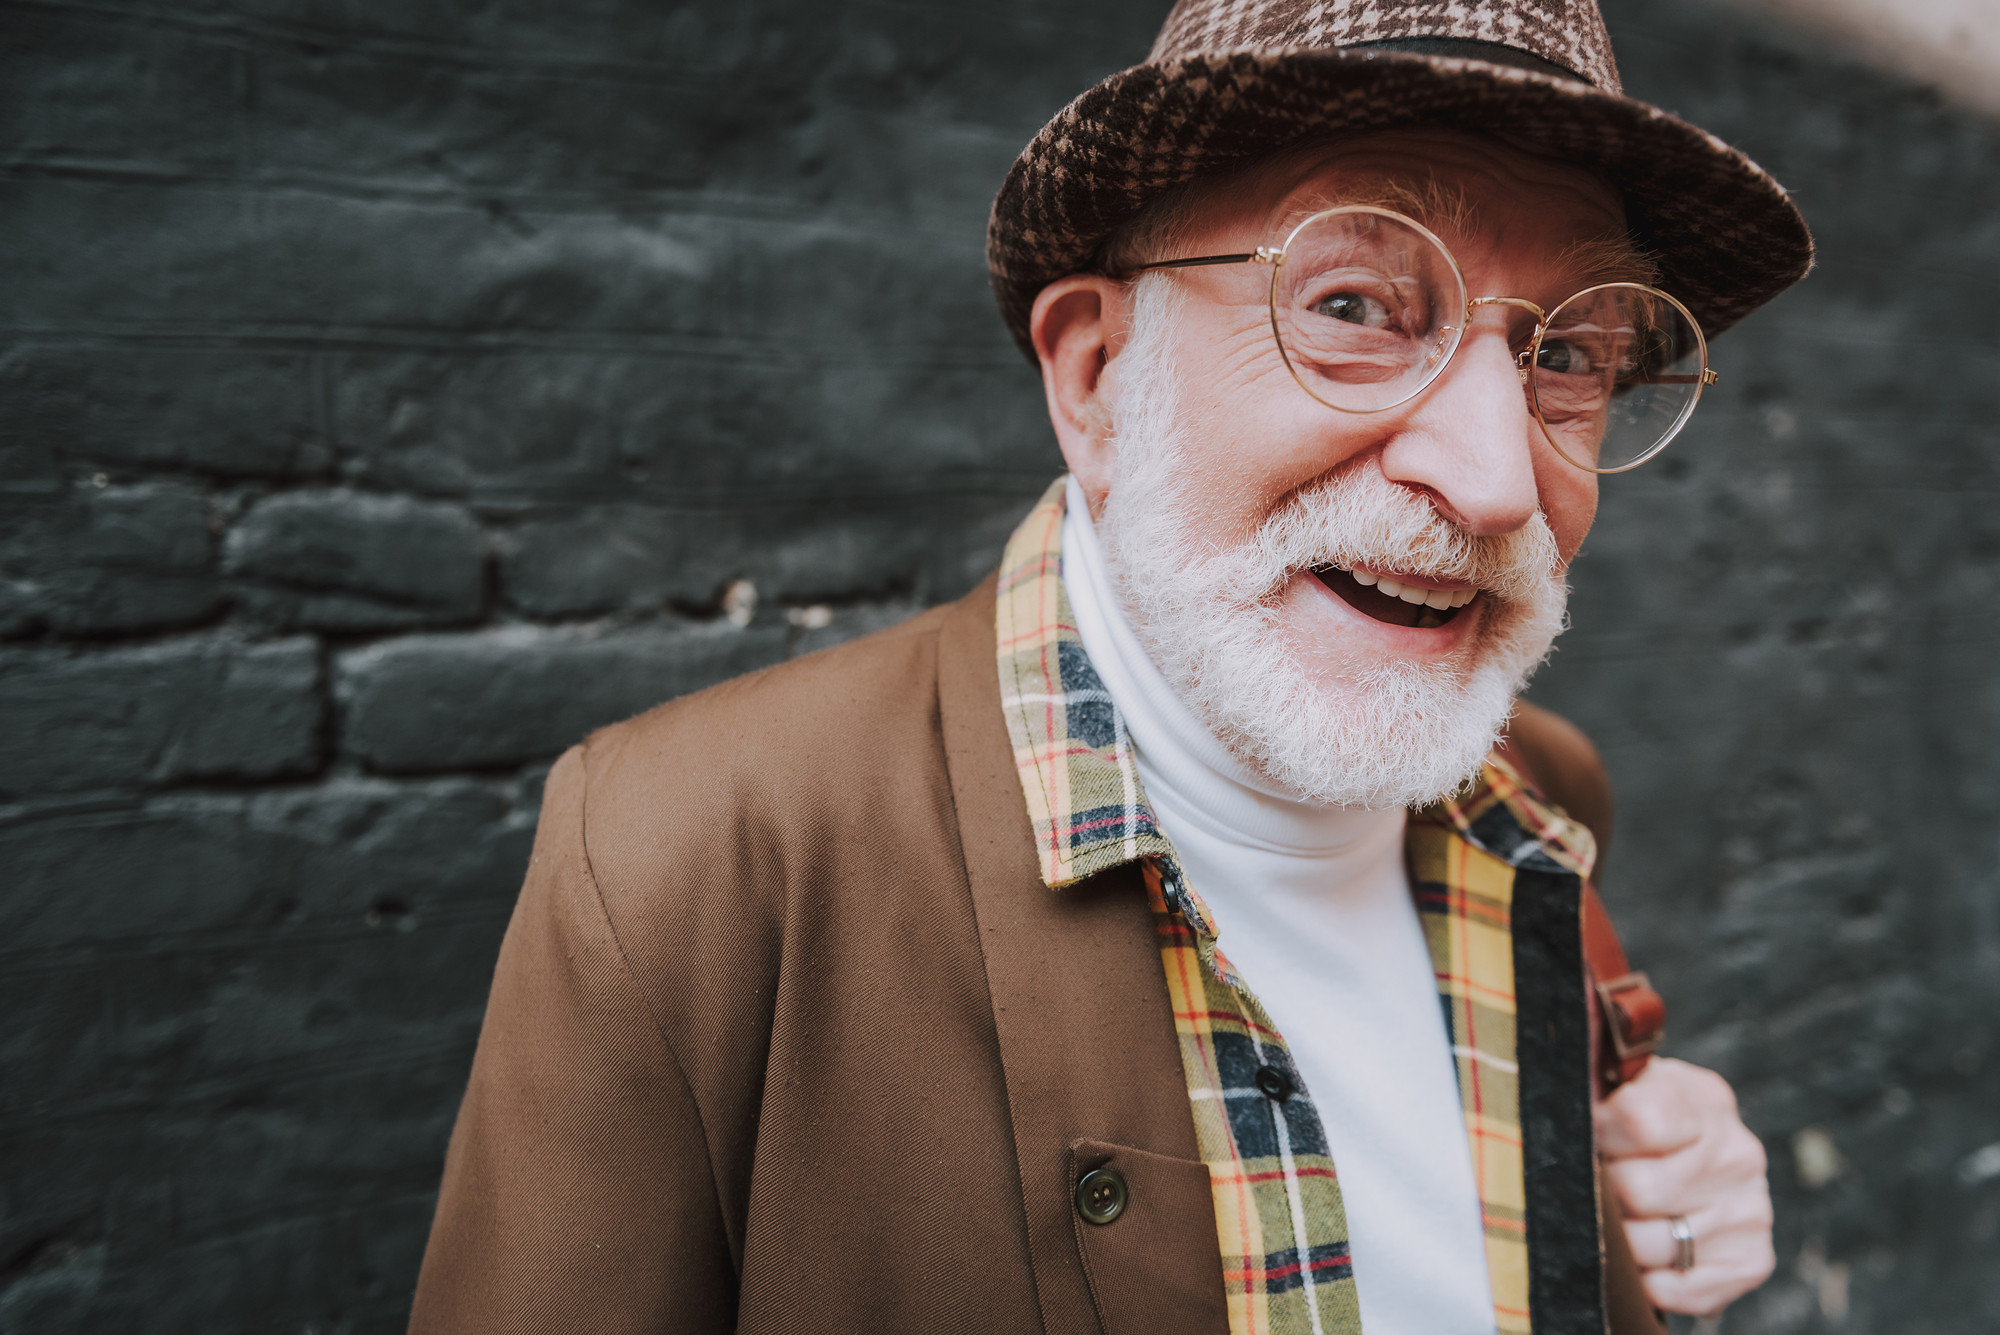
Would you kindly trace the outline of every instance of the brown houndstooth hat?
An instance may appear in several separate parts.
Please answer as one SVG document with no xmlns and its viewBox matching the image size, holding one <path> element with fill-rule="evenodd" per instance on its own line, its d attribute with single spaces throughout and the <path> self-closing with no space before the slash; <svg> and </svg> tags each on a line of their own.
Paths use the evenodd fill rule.
<svg viewBox="0 0 2000 1335">
<path fill-rule="evenodd" d="M 1300 137 L 1327 132 L 1438 124 L 1499 135 L 1532 149 L 1593 168 L 1623 191 L 1633 239 L 1656 257 L 1662 287 L 1686 303 L 1713 337 L 1802 277 L 1812 263 L 1812 241 L 1803 219 L 1783 188 L 1744 154 L 1670 114 L 1625 96 L 1596 0 L 1178 0 L 1144 63 L 1112 76 L 1077 98 L 1044 127 L 1017 159 L 994 203 L 988 231 L 988 265 L 1002 312 L 1019 345 L 1033 357 L 1027 326 L 1034 298 L 1048 282 L 1092 267 L 1105 240 L 1160 194 L 1198 175 L 1231 169 Z"/>
</svg>

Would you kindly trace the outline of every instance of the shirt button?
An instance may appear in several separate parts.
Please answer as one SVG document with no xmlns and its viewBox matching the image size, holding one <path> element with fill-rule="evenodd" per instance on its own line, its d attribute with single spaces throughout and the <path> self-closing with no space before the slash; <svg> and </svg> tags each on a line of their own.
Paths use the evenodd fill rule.
<svg viewBox="0 0 2000 1335">
<path fill-rule="evenodd" d="M 1262 1066 L 1256 1073 L 1254 1081 L 1259 1091 L 1273 1101 L 1282 1102 L 1288 1098 L 1292 1092 L 1292 1085 L 1286 1074 L 1273 1066 Z"/>
<path fill-rule="evenodd" d="M 1110 1224 L 1121 1215 L 1128 1201 L 1128 1187 L 1123 1175 L 1113 1169 L 1101 1168 L 1087 1174 L 1078 1182 L 1075 1198 L 1078 1211 L 1087 1222 L 1096 1225 Z"/>
</svg>

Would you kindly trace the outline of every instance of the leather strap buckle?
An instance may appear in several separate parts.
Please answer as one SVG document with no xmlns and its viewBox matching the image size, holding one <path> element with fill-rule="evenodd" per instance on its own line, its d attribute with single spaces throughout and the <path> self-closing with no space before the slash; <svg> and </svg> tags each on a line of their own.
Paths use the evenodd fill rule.
<svg viewBox="0 0 2000 1335">
<path fill-rule="evenodd" d="M 1664 1000 L 1652 987 L 1646 973 L 1634 971 L 1596 984 L 1604 1025 L 1617 1065 L 1612 1084 L 1618 1084 L 1635 1077 L 1664 1037 L 1666 1010 Z"/>
</svg>

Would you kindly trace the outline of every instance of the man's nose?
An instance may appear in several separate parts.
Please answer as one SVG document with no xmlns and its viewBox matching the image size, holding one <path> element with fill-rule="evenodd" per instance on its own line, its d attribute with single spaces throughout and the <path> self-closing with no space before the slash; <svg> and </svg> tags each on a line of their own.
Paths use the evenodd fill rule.
<svg viewBox="0 0 2000 1335">
<path fill-rule="evenodd" d="M 1505 335 L 1496 327 L 1470 330 L 1446 370 L 1403 417 L 1401 428 L 1385 445 L 1380 464 L 1389 480 L 1430 492 L 1445 517 L 1477 536 L 1501 535 L 1521 528 L 1540 509 L 1535 463 L 1540 428 L 1528 406 L 1522 380 Z"/>
</svg>

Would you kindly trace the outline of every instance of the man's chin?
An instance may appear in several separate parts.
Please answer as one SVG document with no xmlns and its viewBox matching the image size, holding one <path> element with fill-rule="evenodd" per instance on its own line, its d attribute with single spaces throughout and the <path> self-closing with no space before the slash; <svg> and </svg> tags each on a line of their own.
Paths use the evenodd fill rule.
<svg viewBox="0 0 2000 1335">
<path fill-rule="evenodd" d="M 1347 623 L 1338 634 L 1326 633 L 1327 609 L 1310 599 L 1293 608 L 1285 598 L 1277 625 L 1266 619 L 1262 634 L 1213 637 L 1215 655 L 1189 700 L 1235 754 L 1278 787 L 1302 800 L 1374 808 L 1425 806 L 1463 791 L 1500 738 L 1516 694 L 1552 637 L 1507 635 L 1510 608 L 1470 603 L 1450 622 L 1438 627 L 1399 626 L 1371 621 L 1367 632 L 1352 623 L 1363 615 L 1346 607 Z"/>
</svg>

